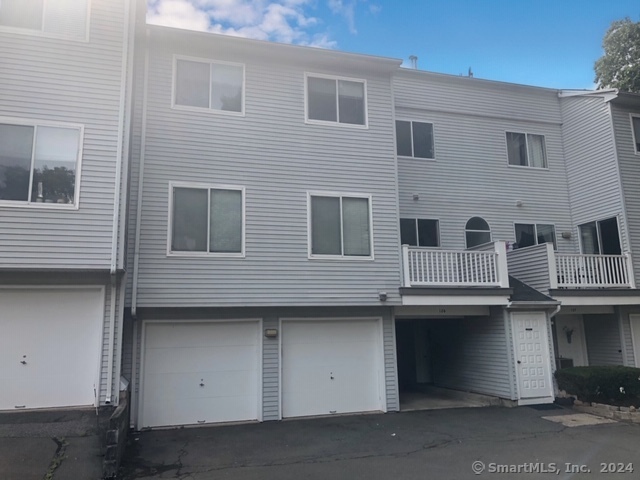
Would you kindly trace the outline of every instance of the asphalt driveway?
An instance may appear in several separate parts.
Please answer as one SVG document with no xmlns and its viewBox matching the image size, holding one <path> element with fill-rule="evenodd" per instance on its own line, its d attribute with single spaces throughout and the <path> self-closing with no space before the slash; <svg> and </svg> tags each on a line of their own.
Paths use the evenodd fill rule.
<svg viewBox="0 0 640 480">
<path fill-rule="evenodd" d="M 530 407 L 508 408 L 492 407 L 335 417 L 239 425 L 149 431 L 131 435 L 131 446 L 123 462 L 122 478 L 127 480 L 176 478 L 181 480 L 230 479 L 252 480 L 349 479 L 385 480 L 493 478 L 558 478 L 563 479 L 640 478 L 640 424 L 612 423 L 571 427 L 541 418 L 547 416 L 571 415 L 577 413 L 570 409 L 538 410 Z M 619 473 L 603 473 L 603 469 L 624 470 Z M 496 473 L 506 469 L 512 473 Z M 572 425 L 581 423 L 572 418 Z"/>
</svg>

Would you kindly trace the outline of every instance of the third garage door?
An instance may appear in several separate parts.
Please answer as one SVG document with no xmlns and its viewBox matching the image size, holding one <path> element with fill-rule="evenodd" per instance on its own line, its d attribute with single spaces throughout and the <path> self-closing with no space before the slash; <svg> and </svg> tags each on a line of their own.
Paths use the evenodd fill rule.
<svg viewBox="0 0 640 480">
<path fill-rule="evenodd" d="M 290 320 L 282 322 L 282 400 L 283 417 L 291 417 L 367 411 L 383 410 L 382 367 L 382 343 L 380 337 L 380 324 L 377 319 L 367 320 Z"/>
</svg>

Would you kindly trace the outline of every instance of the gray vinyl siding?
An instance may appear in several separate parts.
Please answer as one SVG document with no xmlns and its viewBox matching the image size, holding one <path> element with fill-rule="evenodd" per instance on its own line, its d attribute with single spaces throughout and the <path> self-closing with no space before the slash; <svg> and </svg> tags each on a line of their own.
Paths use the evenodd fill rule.
<svg viewBox="0 0 640 480">
<path fill-rule="evenodd" d="M 84 125 L 83 155 L 81 168 L 79 210 L 46 209 L 34 207 L 0 206 L 0 268 L 103 268 L 109 266 L 111 254 L 119 111 L 125 8 L 125 0 L 92 0 L 89 42 L 70 41 L 19 33 L 0 32 L 0 116 L 29 121 L 51 121 Z"/>
<path fill-rule="evenodd" d="M 555 91 L 437 75 L 423 74 L 401 71 L 394 79 L 396 118 L 433 123 L 434 133 L 435 160 L 398 157 L 400 218 L 437 218 L 440 224 L 441 246 L 446 249 L 465 249 L 465 224 L 472 216 L 480 216 L 488 222 L 493 240 L 515 241 L 514 223 L 546 223 L 555 225 L 559 252 L 575 252 L 575 240 L 562 240 L 560 232 L 572 228 L 563 155 L 559 104 Z M 540 134 L 545 136 L 548 169 L 508 166 L 506 131 Z M 518 201 L 523 202 L 521 207 L 515 206 Z"/>
<path fill-rule="evenodd" d="M 628 226 L 628 232 L 636 282 L 636 286 L 640 286 L 640 154 L 636 154 L 633 143 L 633 135 L 631 127 L 630 113 L 640 114 L 640 108 L 631 109 L 611 104 L 613 126 L 615 134 L 615 142 L 618 159 Z"/>
<path fill-rule="evenodd" d="M 620 180 L 616 158 L 616 154 L 611 125 L 611 117 L 608 106 L 601 97 L 569 97 L 561 99 L 563 122 L 563 132 L 565 155 L 567 166 L 567 181 L 571 202 L 571 212 L 576 228 L 572 233 L 580 235 L 576 226 L 587 222 L 618 216 L 621 242 L 623 251 L 628 250 L 628 243 L 625 232 Z"/>
<path fill-rule="evenodd" d="M 149 68 L 147 123 L 144 135 L 145 149 L 137 307 L 186 306 L 379 305 L 378 292 L 387 291 L 389 305 L 399 304 L 400 266 L 396 187 L 393 181 L 395 169 L 393 123 L 390 76 L 373 71 L 350 70 L 348 65 L 336 61 L 335 69 L 317 67 L 312 62 L 315 52 L 310 49 L 307 63 L 285 64 L 235 47 L 236 54 L 216 46 L 219 40 L 214 35 L 203 40 L 198 36 L 186 45 L 155 41 L 152 34 Z M 169 184 L 173 181 L 243 186 L 246 190 L 246 258 L 203 257 L 195 258 L 167 256 L 168 202 Z M 307 196 L 308 191 L 372 194 L 373 230 L 375 260 L 340 260 L 308 259 Z M 173 53 L 246 64 L 246 103 L 244 117 L 171 109 L 172 63 Z M 304 72 L 337 74 L 367 80 L 368 129 L 304 124 L 304 76 Z"/>
<path fill-rule="evenodd" d="M 395 317 L 386 314 L 383 318 L 383 337 L 385 380 L 386 401 L 387 411 L 391 412 L 400 410 L 398 385 L 397 356 L 395 330 Z"/>
<path fill-rule="evenodd" d="M 513 372 L 508 358 L 511 340 L 507 338 L 502 308 L 493 306 L 488 317 L 471 317 L 443 321 L 438 328 L 433 330 L 434 344 L 440 346 L 434 354 L 434 383 L 439 386 L 507 398 L 513 398 Z"/>
<path fill-rule="evenodd" d="M 280 360 L 280 344 L 278 338 L 263 338 L 263 346 L 262 369 L 263 373 L 262 388 L 262 413 L 264 421 L 276 420 L 280 420 L 280 371 L 281 365 Z M 279 329 L 279 320 L 277 316 L 268 316 L 263 319 L 263 329 Z"/>
<path fill-rule="evenodd" d="M 587 347 L 588 361 L 590 366 L 607 365 L 622 365 L 623 363 L 621 340 L 618 318 L 613 314 L 595 314 L 591 315 L 584 315 L 584 322 Z"/>
<path fill-rule="evenodd" d="M 535 245 L 535 246 L 513 250 L 507 253 L 507 258 L 509 274 L 537 290 L 548 295 L 549 291 L 551 274 L 549 266 L 549 261 L 546 245 Z"/>
<path fill-rule="evenodd" d="M 635 367 L 635 356 L 632 333 L 631 332 L 630 314 L 634 314 L 638 312 L 638 306 L 634 307 L 618 307 L 618 311 L 621 333 L 621 340 L 623 343 L 623 361 L 625 366 Z"/>
</svg>

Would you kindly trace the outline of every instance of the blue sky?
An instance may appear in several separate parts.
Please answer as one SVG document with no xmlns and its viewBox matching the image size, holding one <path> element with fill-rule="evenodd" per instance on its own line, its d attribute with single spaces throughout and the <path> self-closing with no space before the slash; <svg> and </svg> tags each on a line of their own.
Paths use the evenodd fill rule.
<svg viewBox="0 0 640 480">
<path fill-rule="evenodd" d="M 494 80 L 556 88 L 594 88 L 593 64 L 602 54 L 602 38 L 611 22 L 628 16 L 634 21 L 640 20 L 640 3 L 636 0 L 611 0 L 607 2 L 590 2 L 586 0 L 417 0 L 413 1 L 391 0 L 149 0 L 148 22 L 152 23 L 261 39 L 405 59 L 406 64 L 410 55 L 417 55 L 419 69 L 456 75 L 466 74 L 470 66 L 476 77 Z"/>
</svg>

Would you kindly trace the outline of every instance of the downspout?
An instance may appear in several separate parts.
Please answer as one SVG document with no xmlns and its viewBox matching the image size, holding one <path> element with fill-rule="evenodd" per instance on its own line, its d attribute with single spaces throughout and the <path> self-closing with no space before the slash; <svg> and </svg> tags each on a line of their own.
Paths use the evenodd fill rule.
<svg viewBox="0 0 640 480">
<path fill-rule="evenodd" d="M 147 114 L 148 94 L 148 82 L 149 56 L 148 47 L 145 45 L 145 58 L 143 80 L 143 93 L 142 116 L 141 135 L 140 156 L 138 178 L 136 217 L 134 251 L 134 258 L 132 288 L 132 300 L 131 313 L 133 318 L 137 319 L 137 290 L 139 270 L 140 242 L 141 221 L 142 209 L 143 186 L 146 143 Z M 148 30 L 146 33 L 148 41 Z"/>
<path fill-rule="evenodd" d="M 105 403 L 109 405 L 112 401 L 114 359 L 115 319 L 117 303 L 117 264 L 118 242 L 118 227 L 120 223 L 120 212 L 121 204 L 120 199 L 122 180 L 122 170 L 126 104 L 128 73 L 127 68 L 130 61 L 129 56 L 129 38 L 131 18 L 131 0 L 125 0 L 125 15 L 121 67 L 121 71 L 118 119 L 118 133 L 116 159 L 114 202 L 112 232 L 111 259 L 110 267 L 111 283 L 108 350 L 107 381 Z"/>
</svg>

